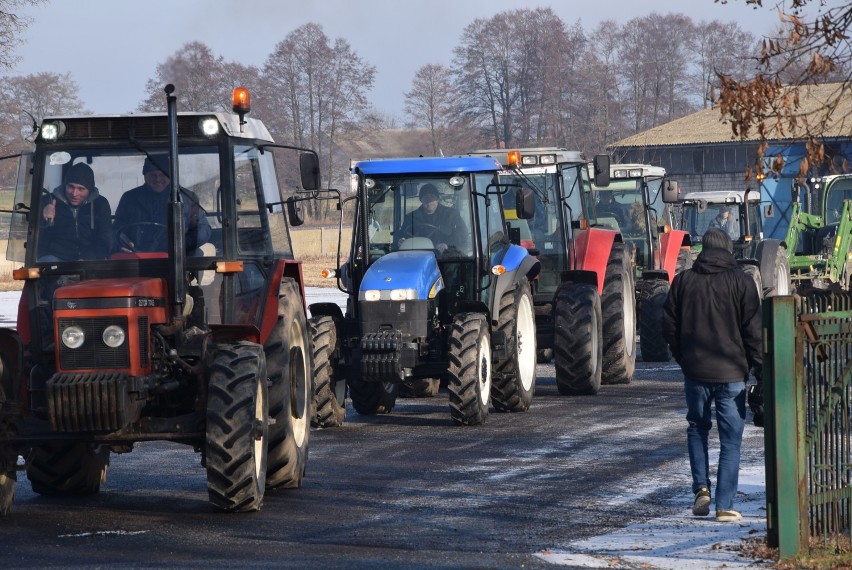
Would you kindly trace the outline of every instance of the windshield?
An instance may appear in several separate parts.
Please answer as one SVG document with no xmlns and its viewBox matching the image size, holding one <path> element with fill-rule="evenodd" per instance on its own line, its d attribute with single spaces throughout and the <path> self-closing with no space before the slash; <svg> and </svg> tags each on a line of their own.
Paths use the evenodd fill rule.
<svg viewBox="0 0 852 570">
<path fill-rule="evenodd" d="M 42 172 L 39 196 L 33 196 L 35 219 L 37 261 L 50 262 L 104 259 L 112 253 L 134 251 L 165 251 L 168 243 L 167 236 L 168 201 L 170 193 L 170 166 L 165 150 L 152 151 L 149 158 L 135 149 L 88 149 L 82 150 L 62 150 L 46 153 L 34 167 Z M 179 155 L 180 179 L 188 254 L 200 256 L 215 255 L 217 247 L 211 244 L 214 230 L 221 234 L 221 213 L 217 203 L 217 191 L 220 183 L 219 156 L 217 147 L 187 149 Z"/>
<path fill-rule="evenodd" d="M 474 238 L 472 232 L 469 179 L 464 179 L 463 186 L 455 187 L 450 185 L 450 175 L 431 177 L 373 177 L 368 179 L 366 193 L 368 217 L 369 258 L 371 262 L 392 251 L 405 250 L 432 250 L 442 259 L 468 259 L 474 256 Z"/>
<path fill-rule="evenodd" d="M 852 199 L 852 178 L 839 178 L 829 187 L 826 200 L 825 225 L 839 224 L 843 209 L 843 201 Z"/>
<path fill-rule="evenodd" d="M 683 204 L 682 209 L 683 229 L 691 234 L 693 244 L 700 244 L 704 233 L 711 228 L 717 228 L 726 231 L 733 241 L 739 240 L 742 236 L 740 224 L 738 205 L 734 203 L 728 204 L 709 204 L 699 207 L 699 203 L 690 201 Z M 759 212 L 759 204 L 755 203 L 750 206 L 749 214 L 752 226 L 750 235 L 756 235 Z"/>
</svg>

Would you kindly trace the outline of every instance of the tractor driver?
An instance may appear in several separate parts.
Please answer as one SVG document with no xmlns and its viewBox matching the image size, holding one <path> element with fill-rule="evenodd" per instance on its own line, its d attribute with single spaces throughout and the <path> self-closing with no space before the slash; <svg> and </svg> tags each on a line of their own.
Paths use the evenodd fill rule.
<svg viewBox="0 0 852 570">
<path fill-rule="evenodd" d="M 466 233 L 466 227 L 458 212 L 454 209 L 443 205 L 439 203 L 439 191 L 432 183 L 425 183 L 419 190 L 420 207 L 406 215 L 400 231 L 400 236 L 402 240 L 413 237 L 421 237 L 430 239 L 439 253 L 443 253 L 450 247 L 459 247 L 463 245 Z"/>
<path fill-rule="evenodd" d="M 128 190 L 121 198 L 115 212 L 114 228 L 117 233 L 116 242 L 121 251 L 128 253 L 135 251 L 166 251 L 168 246 L 167 224 L 168 214 L 168 204 L 171 194 L 169 172 L 170 162 L 167 157 L 146 157 L 143 166 L 144 185 Z M 184 204 L 185 249 L 188 254 L 201 255 L 196 249 L 210 240 L 212 230 L 197 197 L 194 192 L 181 188 Z"/>
<path fill-rule="evenodd" d="M 604 218 L 608 217 L 615 218 L 616 222 L 621 226 L 625 225 L 627 221 L 625 213 L 620 204 L 617 203 L 612 192 L 603 191 L 599 193 L 599 199 L 596 210 L 596 214 L 598 218 Z"/>
</svg>

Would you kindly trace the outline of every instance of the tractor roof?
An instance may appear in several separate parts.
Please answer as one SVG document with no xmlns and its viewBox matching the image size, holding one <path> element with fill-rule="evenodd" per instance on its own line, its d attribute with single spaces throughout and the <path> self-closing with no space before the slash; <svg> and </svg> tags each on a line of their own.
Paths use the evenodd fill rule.
<svg viewBox="0 0 852 570">
<path fill-rule="evenodd" d="M 389 174 L 411 174 L 422 173 L 426 174 L 497 171 L 502 169 L 500 163 L 493 158 L 481 157 L 418 157 L 416 158 L 403 158 L 368 160 L 355 163 L 352 168 L 353 172 L 357 169 L 366 175 Z"/>
<path fill-rule="evenodd" d="M 742 203 L 744 199 L 745 191 L 697 191 L 680 194 L 680 200 L 681 202 L 702 200 L 710 204 Z M 749 202 L 760 202 L 760 192 L 749 192 Z"/>
<path fill-rule="evenodd" d="M 579 151 L 556 147 L 534 147 L 532 148 L 519 148 L 487 149 L 477 150 L 470 153 L 470 155 L 495 157 L 504 166 L 509 164 L 508 155 L 509 151 L 516 151 L 520 153 L 521 157 L 530 156 L 554 155 L 556 164 L 575 163 L 585 163 L 586 161 L 581 152 Z M 540 166 L 541 164 L 537 160 L 532 164 L 523 164 L 523 166 Z"/>
<path fill-rule="evenodd" d="M 168 138 L 167 124 L 168 118 L 167 113 L 140 113 L 136 114 L 57 116 L 44 118 L 42 125 L 53 122 L 62 122 L 65 128 L 60 140 L 126 139 Z M 227 135 L 236 138 L 261 140 L 270 143 L 274 143 L 272 136 L 260 120 L 244 117 L 242 126 L 238 114 L 219 112 L 179 112 L 178 117 L 179 136 L 203 136 L 200 123 L 205 118 L 215 117 Z"/>
<path fill-rule="evenodd" d="M 666 170 L 662 167 L 645 164 L 631 163 L 623 164 L 610 164 L 610 174 L 612 179 L 625 178 L 656 177 L 662 177 L 666 175 Z M 637 171 L 641 170 L 641 174 L 637 175 Z"/>
</svg>

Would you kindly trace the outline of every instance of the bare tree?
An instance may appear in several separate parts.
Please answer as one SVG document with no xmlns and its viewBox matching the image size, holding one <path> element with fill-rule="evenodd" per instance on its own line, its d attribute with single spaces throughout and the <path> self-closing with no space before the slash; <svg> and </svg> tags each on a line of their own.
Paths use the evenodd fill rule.
<svg viewBox="0 0 852 570">
<path fill-rule="evenodd" d="M 20 61 L 20 57 L 16 55 L 16 50 L 23 41 L 20 37 L 28 28 L 33 19 L 21 16 L 17 12 L 23 7 L 44 4 L 47 0 L 0 0 L 0 68 L 11 70 Z"/>
<path fill-rule="evenodd" d="M 85 112 L 84 105 L 78 94 L 79 88 L 70 73 L 60 74 L 43 72 L 24 76 L 8 77 L 0 84 L 0 142 L 0 147 L 9 151 L 18 150 L 27 146 L 24 138 L 20 135 L 21 127 L 28 125 L 34 121 L 40 124 L 45 117 L 61 115 L 81 114 Z"/>
<path fill-rule="evenodd" d="M 239 83 L 250 88 L 254 85 L 246 85 L 242 80 L 257 81 L 258 74 L 257 69 L 234 63 L 226 63 L 222 56 L 216 56 L 208 46 L 198 41 L 184 44 L 178 51 L 156 67 L 156 75 L 146 82 L 147 97 L 139 104 L 138 110 L 144 112 L 164 111 L 166 106 L 163 90 L 164 86 L 170 83 L 175 85 L 179 108 L 184 111 L 223 111 L 230 110 L 232 89 Z"/>
<path fill-rule="evenodd" d="M 412 89 L 405 94 L 405 112 L 412 120 L 411 125 L 415 127 L 425 127 L 430 131 L 432 155 L 438 155 L 441 150 L 445 131 L 449 128 L 453 109 L 456 98 L 453 92 L 452 75 L 447 67 L 437 64 L 427 64 L 418 69 L 412 82 Z"/>
<path fill-rule="evenodd" d="M 698 22 L 692 30 L 690 44 L 693 55 L 693 79 L 689 91 L 696 96 L 700 92 L 702 108 L 709 108 L 712 104 L 712 92 L 719 87 L 718 74 L 742 79 L 753 74 L 755 70 L 753 58 L 758 52 L 756 39 L 753 34 L 741 28 L 734 22 L 725 23 L 716 20 Z"/>
<path fill-rule="evenodd" d="M 760 141 L 756 162 L 746 175 L 763 171 L 767 141 L 782 136 L 792 136 L 805 141 L 806 156 L 799 164 L 799 177 L 804 178 L 812 170 L 828 163 L 831 168 L 836 167 L 826 149 L 825 133 L 829 124 L 841 124 L 850 117 L 839 117 L 841 104 L 852 96 L 852 45 L 848 42 L 852 20 L 852 4 L 831 7 L 826 2 L 810 0 L 782 0 L 780 13 L 784 33 L 776 37 L 764 38 L 758 60 L 759 72 L 750 79 L 741 79 L 722 73 L 718 74 L 720 85 L 717 104 L 723 116 L 731 125 L 734 136 L 744 139 L 757 136 Z M 805 92 L 813 84 L 827 81 L 837 82 L 837 87 L 827 99 L 806 109 L 803 104 Z M 784 165 L 783 157 L 777 155 L 770 163 L 772 172 L 780 172 Z M 746 0 L 747 4 L 761 7 L 764 0 Z M 804 16 L 808 7 L 813 9 L 812 16 Z M 847 166 L 844 160 L 839 167 L 845 170 Z M 715 0 L 724 4 L 728 0 Z"/>
<path fill-rule="evenodd" d="M 334 173 L 338 138 L 361 127 L 361 122 L 371 115 L 372 110 L 365 94 L 374 86 L 375 68 L 362 60 L 345 40 L 337 39 L 332 43 L 319 24 L 309 23 L 298 28 L 286 36 L 267 59 L 263 68 L 263 91 L 273 131 L 283 136 L 291 144 L 316 150 L 321 159 L 322 171 L 327 179 L 327 187 L 335 186 Z M 312 203 L 308 202 L 309 215 L 318 216 Z"/>
</svg>

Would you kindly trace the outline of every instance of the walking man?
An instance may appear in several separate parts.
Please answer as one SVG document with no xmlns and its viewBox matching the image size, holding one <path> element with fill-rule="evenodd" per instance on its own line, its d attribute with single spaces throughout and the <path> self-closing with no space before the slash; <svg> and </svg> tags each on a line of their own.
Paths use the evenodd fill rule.
<svg viewBox="0 0 852 570">
<path fill-rule="evenodd" d="M 691 269 L 678 274 L 674 279 L 664 307 L 663 334 L 683 372 L 687 407 L 687 439 L 694 497 L 693 515 L 706 516 L 710 513 L 711 489 L 708 444 L 709 433 L 712 426 L 711 405 L 715 406 L 715 412 L 720 445 L 716 491 L 716 520 L 722 522 L 741 521 L 742 515 L 734 509 L 734 499 L 737 492 L 741 446 L 746 414 L 746 382 L 750 369 L 759 380 L 762 366 L 762 331 L 760 298 L 751 278 L 739 268 L 732 254 L 733 245 L 730 236 L 722 229 L 715 228 L 707 230 L 702 239 L 703 249 Z"/>
</svg>

